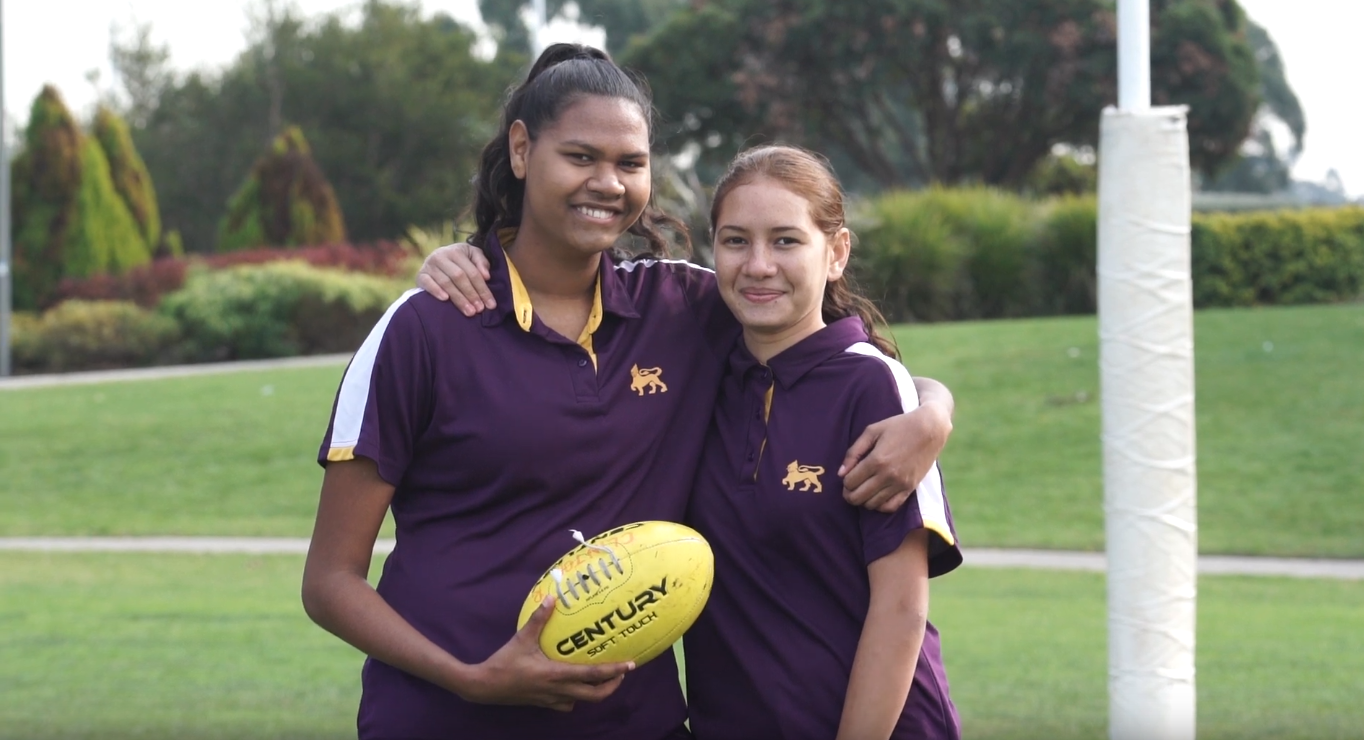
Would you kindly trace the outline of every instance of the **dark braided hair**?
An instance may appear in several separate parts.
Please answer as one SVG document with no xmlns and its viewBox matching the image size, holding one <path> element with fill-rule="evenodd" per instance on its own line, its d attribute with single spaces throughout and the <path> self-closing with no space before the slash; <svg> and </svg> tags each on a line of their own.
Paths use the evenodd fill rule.
<svg viewBox="0 0 1364 740">
<path fill-rule="evenodd" d="M 557 43 L 546 48 L 532 67 L 524 83 L 511 91 L 503 108 L 499 132 L 483 149 L 475 182 L 475 198 L 472 209 L 477 227 L 468 242 L 483 248 L 489 234 L 501 228 L 520 226 L 525 186 L 511 171 L 509 132 L 514 121 L 521 120 L 533 141 L 546 126 L 553 124 L 565 109 L 587 95 L 624 99 L 637 104 L 645 119 L 651 146 L 653 142 L 654 112 L 650 91 L 644 79 L 621 68 L 602 50 L 579 44 Z M 670 242 L 661 229 L 666 228 L 678 235 L 685 247 L 691 246 L 686 228 L 681 221 L 660 211 L 654 204 L 652 193 L 643 213 L 627 232 L 643 239 L 650 255 L 662 257 L 670 254 Z"/>
<path fill-rule="evenodd" d="M 730 192 L 739 186 L 764 178 L 771 179 L 807 201 L 812 221 L 826 236 L 833 238 L 846 224 L 843 190 L 827 159 L 820 155 L 798 147 L 781 145 L 764 145 L 740 152 L 716 185 L 711 208 L 711 237 L 713 241 L 721 205 Z M 823 297 L 822 316 L 826 324 L 852 316 L 860 317 L 871 343 L 886 356 L 899 358 L 898 348 L 892 339 L 880 333 L 879 328 L 887 323 L 876 306 L 852 286 L 850 274 L 846 270 L 840 279 L 827 281 Z"/>
</svg>

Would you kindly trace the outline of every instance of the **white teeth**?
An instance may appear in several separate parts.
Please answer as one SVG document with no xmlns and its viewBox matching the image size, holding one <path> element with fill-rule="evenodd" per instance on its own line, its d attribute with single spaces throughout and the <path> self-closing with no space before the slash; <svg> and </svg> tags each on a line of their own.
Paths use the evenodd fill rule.
<svg viewBox="0 0 1364 740">
<path fill-rule="evenodd" d="M 582 213 L 592 218 L 603 219 L 609 218 L 613 215 L 611 211 L 583 207 L 579 207 L 578 210 Z"/>
</svg>

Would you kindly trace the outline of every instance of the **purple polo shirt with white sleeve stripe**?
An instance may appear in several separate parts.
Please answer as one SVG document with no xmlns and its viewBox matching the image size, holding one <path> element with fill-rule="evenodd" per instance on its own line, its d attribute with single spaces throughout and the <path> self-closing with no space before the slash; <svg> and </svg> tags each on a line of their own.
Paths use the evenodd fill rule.
<svg viewBox="0 0 1364 740">
<path fill-rule="evenodd" d="M 738 340 L 729 360 L 686 520 L 707 538 L 716 554 L 715 581 L 707 608 L 685 637 L 691 726 L 698 740 L 828 740 L 835 737 L 870 597 L 867 565 L 897 549 L 912 530 L 930 529 L 929 576 L 950 572 L 962 561 L 937 465 L 903 507 L 891 515 L 853 507 L 843 501 L 837 470 L 851 444 L 866 426 L 918 406 L 917 394 L 906 368 L 872 347 L 859 318 L 837 320 L 761 365 Z M 929 624 L 908 698 L 892 738 L 941 740 L 959 738 L 959 719 L 949 696 L 937 630 Z"/>
<path fill-rule="evenodd" d="M 713 273 L 684 263 L 653 260 L 617 263 L 603 255 L 592 314 L 582 337 L 564 338 L 541 322 L 497 238 L 485 245 L 498 309 L 470 317 L 420 291 L 409 291 L 391 306 L 348 366 L 318 458 L 322 464 L 361 456 L 374 460 L 383 479 L 396 487 L 391 506 L 396 526 L 396 547 L 386 561 L 376 590 L 416 629 L 464 663 L 481 663 L 513 637 L 522 602 L 541 573 L 574 544 L 570 529 L 591 534 L 638 520 L 682 520 L 728 348 L 739 330 L 715 291 Z M 620 689 L 603 703 L 581 703 L 569 714 L 529 707 L 477 705 L 375 659 L 366 660 L 358 722 L 360 739 L 480 738 L 611 738 L 656 740 L 681 727 L 686 712 L 671 652 L 627 675 Z"/>
</svg>

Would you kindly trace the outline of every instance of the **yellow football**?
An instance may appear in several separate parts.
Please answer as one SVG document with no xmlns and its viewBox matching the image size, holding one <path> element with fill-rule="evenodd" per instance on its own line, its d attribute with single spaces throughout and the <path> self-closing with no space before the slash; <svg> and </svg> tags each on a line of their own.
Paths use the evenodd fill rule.
<svg viewBox="0 0 1364 740">
<path fill-rule="evenodd" d="M 714 558 L 710 547 L 701 535 L 689 527 L 670 522 L 648 521 L 623 525 L 586 540 L 576 531 L 571 534 L 581 543 L 553 564 L 532 588 L 521 610 L 517 628 L 523 627 L 547 595 L 555 596 L 555 608 L 540 637 L 541 648 L 551 659 L 580 664 L 634 661 L 639 666 L 665 652 L 694 623 L 707 601 L 713 580 Z"/>
</svg>

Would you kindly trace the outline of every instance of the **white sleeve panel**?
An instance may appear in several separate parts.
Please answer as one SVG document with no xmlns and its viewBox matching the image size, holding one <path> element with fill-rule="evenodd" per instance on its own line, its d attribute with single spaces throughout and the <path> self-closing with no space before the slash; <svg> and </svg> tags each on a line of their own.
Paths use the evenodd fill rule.
<svg viewBox="0 0 1364 740">
<path fill-rule="evenodd" d="M 362 422 L 370 394 L 372 373 L 379 349 L 392 317 L 401 306 L 414 295 L 421 293 L 420 289 L 415 288 L 407 291 L 391 304 L 376 324 L 352 359 L 347 369 L 338 394 L 331 438 L 329 447 L 334 450 L 354 448 L 359 440 Z"/>
<path fill-rule="evenodd" d="M 950 545 L 955 545 L 956 541 L 946 514 L 944 487 L 940 470 L 936 461 L 932 468 L 917 487 L 917 501 L 925 527 L 935 532 Z M 886 365 L 895 381 L 901 400 L 903 409 L 906 413 L 919 407 L 919 400 L 913 380 L 907 369 L 898 361 L 885 355 L 871 343 L 860 342 L 849 347 L 847 351 L 861 355 L 878 358 Z"/>
</svg>

